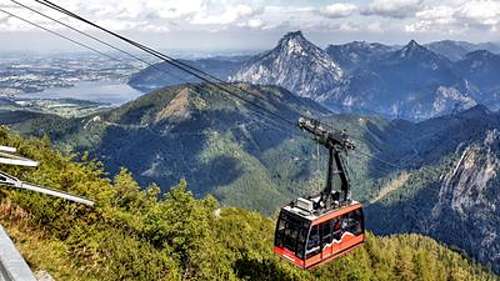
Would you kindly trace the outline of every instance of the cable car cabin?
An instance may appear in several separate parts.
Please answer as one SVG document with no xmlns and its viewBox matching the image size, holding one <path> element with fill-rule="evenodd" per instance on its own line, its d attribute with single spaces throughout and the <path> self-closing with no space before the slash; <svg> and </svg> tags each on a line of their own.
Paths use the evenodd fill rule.
<svg viewBox="0 0 500 281">
<path fill-rule="evenodd" d="M 365 238 L 364 231 L 364 220 L 362 206 L 359 202 L 352 201 L 350 197 L 350 182 L 343 155 L 349 150 L 354 150 L 355 146 L 348 138 L 347 134 L 329 130 L 317 120 L 301 117 L 297 123 L 300 128 L 312 134 L 317 142 L 325 146 L 329 151 L 327 176 L 326 185 L 319 195 L 307 199 L 299 198 L 281 209 L 280 215 L 275 232 L 275 243 L 273 251 L 282 257 L 292 262 L 300 268 L 307 269 L 323 264 L 349 252 L 364 243 Z M 333 179 L 335 175 L 340 181 L 340 192 L 334 189 Z"/>
<path fill-rule="evenodd" d="M 300 268 L 307 269 L 320 265 L 333 260 L 345 254 L 362 245 L 365 241 L 364 228 L 364 222 L 362 206 L 359 202 L 353 201 L 342 206 L 320 214 L 315 214 L 312 207 L 313 201 L 304 198 L 300 198 L 294 202 L 282 208 L 280 214 L 275 234 L 275 238 L 274 253 L 290 261 Z"/>
</svg>

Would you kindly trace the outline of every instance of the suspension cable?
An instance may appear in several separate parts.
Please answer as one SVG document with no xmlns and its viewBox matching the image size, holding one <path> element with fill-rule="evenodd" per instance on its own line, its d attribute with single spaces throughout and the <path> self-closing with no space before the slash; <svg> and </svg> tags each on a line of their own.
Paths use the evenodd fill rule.
<svg viewBox="0 0 500 281">
<path fill-rule="evenodd" d="M 151 67 L 156 70 L 164 73 L 184 82 L 186 84 L 194 88 L 199 92 L 203 89 L 199 87 L 199 85 L 188 82 L 184 77 L 180 77 L 157 67 L 157 65 L 148 62 L 136 56 L 131 53 L 120 48 L 116 47 L 109 43 L 85 32 L 47 15 L 32 8 L 19 2 L 14 0 L 9 0 L 16 4 L 40 15 L 48 19 L 58 23 L 89 38 L 114 49 L 150 66 Z M 73 43 L 86 48 L 92 51 L 112 59 L 121 61 L 120 59 L 113 57 L 102 52 L 83 43 L 77 41 L 68 37 L 37 24 L 12 13 L 2 10 L 5 13 L 16 18 L 34 26 L 43 30 L 49 32 Z M 253 111 L 257 114 L 269 122 L 274 124 L 275 128 L 279 128 L 280 131 L 286 134 L 287 132 L 281 128 L 281 126 L 276 124 L 276 120 L 273 119 L 265 115 L 259 111 Z M 263 123 L 267 126 L 269 124 Z"/>
<path fill-rule="evenodd" d="M 267 109 L 260 105 L 240 96 L 217 83 L 215 83 L 206 77 L 207 76 L 211 78 L 218 79 L 196 68 L 169 56 L 121 35 L 99 25 L 76 14 L 71 12 L 64 8 L 50 1 L 42 0 L 34 0 L 38 3 L 76 19 L 92 26 L 117 38 L 142 50 L 160 59 L 197 78 L 251 105 L 262 110 L 268 114 L 294 127 L 295 127 L 295 122 L 289 120 L 278 114 Z M 256 96 L 247 91 L 243 91 L 247 94 L 254 96 Z M 223 81 L 224 85 L 227 82 Z"/>
<path fill-rule="evenodd" d="M 0 12 L 6 14 L 11 17 L 15 18 L 33 26 L 50 33 L 61 38 L 71 42 L 77 45 L 92 51 L 108 58 L 113 60 L 122 61 L 123 63 L 123 60 L 105 53 L 94 48 L 86 44 L 77 41 L 62 34 L 44 27 L 29 20 L 0 8 Z"/>
<path fill-rule="evenodd" d="M 292 121 L 276 113 L 269 110 L 265 107 L 243 97 L 225 87 L 228 85 L 234 88 L 236 84 L 227 82 L 190 65 L 151 48 L 101 26 L 70 11 L 48 0 L 33 0 L 36 2 L 85 23 L 94 27 L 123 41 L 142 50 L 147 53 L 154 56 L 179 69 L 234 97 L 258 109 L 262 110 L 261 114 L 264 112 L 269 115 L 274 117 L 286 124 L 296 127 L 295 122 Z M 398 167 L 369 153 L 358 151 L 362 155 L 375 159 L 380 162 L 394 167 Z M 257 99 L 261 99 L 258 96 L 240 87 L 236 86 L 238 90 L 252 96 Z M 328 128 L 336 129 L 327 124 Z M 255 109 L 254 112 L 259 113 Z M 16 2 L 18 1 L 12 0 L 10 0 Z M 217 83 L 211 80 L 219 82 Z M 275 121 L 277 120 L 269 119 Z"/>
</svg>

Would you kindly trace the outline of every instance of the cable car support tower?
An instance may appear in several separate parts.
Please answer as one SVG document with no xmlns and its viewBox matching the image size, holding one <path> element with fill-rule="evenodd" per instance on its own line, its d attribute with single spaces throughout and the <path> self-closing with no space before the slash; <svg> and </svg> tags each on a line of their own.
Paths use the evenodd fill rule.
<svg viewBox="0 0 500 281">
<path fill-rule="evenodd" d="M 329 152 L 327 175 L 325 187 L 321 192 L 319 196 L 309 198 L 313 203 L 314 212 L 321 213 L 346 204 L 351 203 L 351 185 L 345 158 L 349 150 L 355 150 L 355 144 L 350 140 L 345 132 L 340 132 L 326 129 L 326 126 L 322 125 L 320 121 L 313 119 L 304 117 L 300 117 L 298 121 L 298 127 L 307 132 L 313 135 L 313 139 L 318 143 L 324 146 Z M 336 174 L 340 179 L 340 192 L 334 189 L 333 179 Z"/>
</svg>

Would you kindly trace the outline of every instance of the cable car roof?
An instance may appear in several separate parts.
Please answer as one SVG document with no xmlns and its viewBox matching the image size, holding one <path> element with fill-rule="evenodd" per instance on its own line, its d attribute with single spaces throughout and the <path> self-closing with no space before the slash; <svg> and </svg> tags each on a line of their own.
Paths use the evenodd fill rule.
<svg viewBox="0 0 500 281">
<path fill-rule="evenodd" d="M 361 207 L 360 202 L 352 200 L 350 203 L 339 205 L 335 208 L 328 210 L 324 212 L 316 212 L 312 209 L 308 209 L 296 203 L 304 200 L 301 202 L 311 201 L 315 199 L 310 199 L 300 198 L 295 201 L 283 207 L 282 209 L 290 213 L 294 214 L 315 224 L 320 223 L 331 218 L 345 214 L 350 212 Z"/>
</svg>

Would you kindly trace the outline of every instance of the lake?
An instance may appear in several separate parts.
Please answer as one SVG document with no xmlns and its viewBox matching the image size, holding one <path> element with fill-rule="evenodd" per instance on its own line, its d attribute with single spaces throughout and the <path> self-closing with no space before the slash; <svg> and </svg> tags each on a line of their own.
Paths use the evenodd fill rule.
<svg viewBox="0 0 500 281">
<path fill-rule="evenodd" d="M 51 88 L 37 93 L 23 94 L 22 97 L 31 98 L 57 99 L 64 98 L 70 98 L 110 104 L 117 106 L 125 103 L 143 95 L 144 93 L 133 88 L 123 82 L 113 81 L 84 81 L 76 83 L 74 87 L 66 88 Z"/>
</svg>

